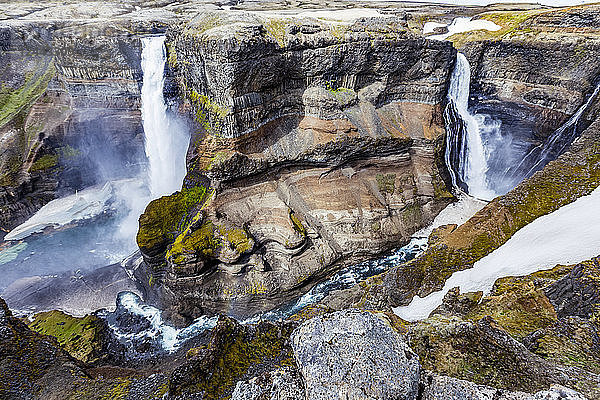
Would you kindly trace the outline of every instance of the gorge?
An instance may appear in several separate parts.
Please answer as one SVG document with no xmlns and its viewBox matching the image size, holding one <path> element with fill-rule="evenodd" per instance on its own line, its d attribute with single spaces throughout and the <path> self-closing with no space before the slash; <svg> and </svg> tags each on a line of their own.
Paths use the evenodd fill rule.
<svg viewBox="0 0 600 400">
<path fill-rule="evenodd" d="M 600 8 L 596 4 L 564 8 L 536 5 L 452 6 L 394 2 L 321 4 L 170 2 L 150 5 L 134 0 L 122 3 L 0 3 L 0 213 L 0 269 L 0 398 L 167 399 L 395 399 L 600 399 L 598 308 L 600 144 Z M 444 30 L 468 20 L 474 29 Z"/>
</svg>

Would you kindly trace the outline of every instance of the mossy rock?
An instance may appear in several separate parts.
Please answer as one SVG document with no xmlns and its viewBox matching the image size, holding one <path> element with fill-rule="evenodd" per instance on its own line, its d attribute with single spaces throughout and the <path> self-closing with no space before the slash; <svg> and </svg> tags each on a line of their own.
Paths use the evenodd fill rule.
<svg viewBox="0 0 600 400">
<path fill-rule="evenodd" d="M 223 258 L 221 255 L 224 249 L 236 258 L 240 255 L 252 250 L 254 243 L 253 239 L 242 228 L 232 227 L 226 227 L 222 225 L 217 225 L 208 220 L 197 227 L 193 223 L 182 233 L 177 238 L 167 252 L 166 258 L 175 264 L 184 263 L 189 256 L 195 260 L 199 259 L 204 260 L 214 258 Z"/>
<path fill-rule="evenodd" d="M 81 361 L 87 363 L 93 363 L 99 361 L 103 356 L 103 345 L 105 325 L 98 317 L 92 315 L 88 315 L 82 318 L 74 317 L 59 311 L 55 310 L 36 314 L 31 321 L 27 322 L 29 327 L 36 332 L 56 338 L 60 346 L 72 356 Z"/>
<path fill-rule="evenodd" d="M 175 370 L 171 378 L 169 394 L 173 396 L 190 396 L 194 394 L 202 394 L 204 399 L 223 399 L 230 397 L 237 382 L 241 380 L 247 380 L 264 372 L 288 366 L 296 367 L 289 339 L 292 331 L 297 324 L 289 322 L 276 324 L 268 322 L 262 322 L 257 325 L 241 325 L 231 318 L 221 317 L 213 332 L 209 345 L 205 348 L 200 348 L 192 352 L 188 351 L 189 362 Z"/>
<path fill-rule="evenodd" d="M 143 253 L 148 255 L 155 256 L 165 251 L 168 245 L 173 242 L 178 235 L 186 229 L 188 225 L 205 203 L 210 197 L 212 193 L 209 189 L 203 186 L 199 186 L 191 188 L 185 188 L 169 196 L 162 197 L 153 201 L 147 206 L 145 211 L 140 217 L 139 223 L 140 227 L 136 239 L 138 245 Z"/>
<path fill-rule="evenodd" d="M 409 335 L 411 346 L 419 356 L 422 367 L 433 372 L 486 385 L 513 391 L 535 392 L 548 387 L 553 384 L 560 384 L 573 387 L 577 384 L 587 388 L 591 382 L 576 371 L 565 373 L 563 368 L 533 354 L 509 335 L 491 317 L 486 317 L 476 322 L 467 321 L 459 317 L 449 317 L 437 315 L 411 326 Z"/>
<path fill-rule="evenodd" d="M 523 340 L 529 350 L 539 355 L 545 359 L 564 365 L 578 367 L 596 374 L 600 374 L 600 327 L 594 322 L 577 317 L 568 317 L 557 322 L 553 325 L 535 332 Z"/>
<path fill-rule="evenodd" d="M 3 84 L 0 87 L 0 128 L 4 126 L 23 111 L 31 106 L 47 89 L 49 83 L 56 73 L 55 64 L 51 62 L 38 71 L 27 73 L 24 80 L 23 85 L 17 88 L 12 88 Z"/>
</svg>

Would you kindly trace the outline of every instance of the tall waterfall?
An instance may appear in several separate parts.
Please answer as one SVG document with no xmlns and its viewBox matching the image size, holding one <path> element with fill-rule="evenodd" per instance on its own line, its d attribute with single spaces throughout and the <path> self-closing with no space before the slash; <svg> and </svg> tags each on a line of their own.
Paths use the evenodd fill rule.
<svg viewBox="0 0 600 400">
<path fill-rule="evenodd" d="M 471 72 L 469 62 L 463 54 L 458 53 L 455 69 L 452 74 L 448 96 L 449 104 L 445 113 L 446 124 L 448 129 L 445 158 L 455 187 L 461 188 L 472 196 L 486 200 L 490 200 L 497 195 L 488 185 L 486 174 L 488 170 L 487 161 L 488 157 L 482 138 L 483 128 L 483 119 L 469 112 L 468 107 L 470 88 Z"/>
<path fill-rule="evenodd" d="M 170 194 L 180 189 L 186 173 L 186 154 L 189 141 L 189 135 L 182 125 L 168 114 L 168 108 L 163 95 L 165 65 L 166 61 L 165 40 L 164 36 L 142 38 L 143 49 L 142 54 L 143 84 L 141 93 L 143 126 L 145 134 L 145 151 L 149 161 L 148 174 L 150 190 L 153 198 Z"/>
</svg>

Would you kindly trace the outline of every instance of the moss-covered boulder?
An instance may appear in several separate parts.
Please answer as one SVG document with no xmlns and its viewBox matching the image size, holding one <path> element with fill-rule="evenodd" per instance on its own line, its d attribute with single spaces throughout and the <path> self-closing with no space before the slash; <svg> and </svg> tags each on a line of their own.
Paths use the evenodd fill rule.
<svg viewBox="0 0 600 400">
<path fill-rule="evenodd" d="M 600 394 L 598 388 L 600 377 L 584 370 L 566 368 L 532 353 L 522 344 L 513 338 L 490 317 L 485 317 L 476 322 L 466 321 L 459 317 L 449 317 L 436 315 L 413 326 L 409 333 L 411 346 L 417 353 L 424 368 L 440 374 L 505 389 L 522 391 L 531 393 L 548 387 L 553 384 L 559 384 L 574 388 L 594 399 Z"/>
<path fill-rule="evenodd" d="M 55 398 L 57 392 L 67 391 L 72 388 L 76 380 L 85 377 L 85 372 L 75 359 L 59 347 L 55 339 L 36 333 L 29 329 L 25 323 L 14 317 L 4 301 L 0 298 L 0 398 L 14 400 L 38 398 Z"/>
<path fill-rule="evenodd" d="M 103 348 L 106 338 L 106 325 L 101 319 L 93 315 L 88 315 L 82 318 L 74 317 L 60 311 L 55 310 L 36 314 L 33 319 L 27 321 L 29 328 L 41 334 L 51 336 L 57 339 L 59 345 L 73 357 L 85 363 L 91 364 L 96 363 L 106 357 Z"/>
<path fill-rule="evenodd" d="M 523 342 L 530 351 L 550 361 L 564 365 L 577 367 L 592 372 L 596 374 L 600 374 L 600 327 L 597 322 L 588 320 L 578 317 L 567 317 L 546 328 L 539 330 L 524 338 Z"/>
<path fill-rule="evenodd" d="M 257 325 L 241 325 L 231 318 L 221 317 L 213 333 L 208 345 L 190 349 L 187 353 L 187 361 L 174 371 L 170 379 L 169 392 L 170 396 L 200 396 L 204 399 L 222 399 L 230 397 L 238 381 L 246 380 L 270 371 L 286 367 L 296 368 L 289 337 L 297 323 L 286 322 L 277 324 L 266 322 L 262 322 Z"/>
</svg>

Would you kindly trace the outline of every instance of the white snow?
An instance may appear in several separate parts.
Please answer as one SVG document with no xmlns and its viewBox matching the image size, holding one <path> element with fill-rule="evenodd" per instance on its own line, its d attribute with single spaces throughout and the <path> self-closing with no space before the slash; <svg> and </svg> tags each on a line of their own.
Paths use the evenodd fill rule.
<svg viewBox="0 0 600 400">
<path fill-rule="evenodd" d="M 461 225 L 469 219 L 485 206 L 487 202 L 460 192 L 458 201 L 451 204 L 441 211 L 430 225 L 415 233 L 412 237 L 415 238 L 428 238 L 435 229 L 444 225 L 448 225 L 452 224 Z"/>
<path fill-rule="evenodd" d="M 74 222 L 89 219 L 94 217 L 109 209 L 109 203 L 113 196 L 113 185 L 108 181 L 104 186 L 97 186 L 85 189 L 75 194 L 62 198 L 54 200 L 44 206 L 28 220 L 14 229 L 6 235 L 5 240 L 20 240 L 34 233 L 40 232 L 48 227 L 58 228 Z"/>
<path fill-rule="evenodd" d="M 480 30 L 497 31 L 501 29 L 502 27 L 494 23 L 494 22 L 483 19 L 473 19 L 469 17 L 459 17 L 454 19 L 452 23 L 448 27 L 448 33 L 439 35 L 428 36 L 428 39 L 437 40 L 445 40 L 452 35 L 471 31 Z"/>
<path fill-rule="evenodd" d="M 447 27 L 448 25 L 443 23 L 433 22 L 426 22 L 424 25 L 423 30 L 423 34 L 425 35 L 429 34 L 434 33 L 434 32 L 436 28 L 440 28 Z"/>
<path fill-rule="evenodd" d="M 550 214 L 540 217 L 520 230 L 502 246 L 474 264 L 473 268 L 455 273 L 448 279 L 442 291 L 433 293 L 423 298 L 417 297 L 407 306 L 395 308 L 394 313 L 405 320 L 412 321 L 426 318 L 432 311 L 440 305 L 444 296 L 451 288 L 460 287 L 461 292 L 483 291 L 488 294 L 495 281 L 501 277 L 526 275 L 561 264 L 570 265 L 600 255 L 600 187 L 591 194 L 580 198 L 574 202 L 561 208 Z"/>
</svg>

